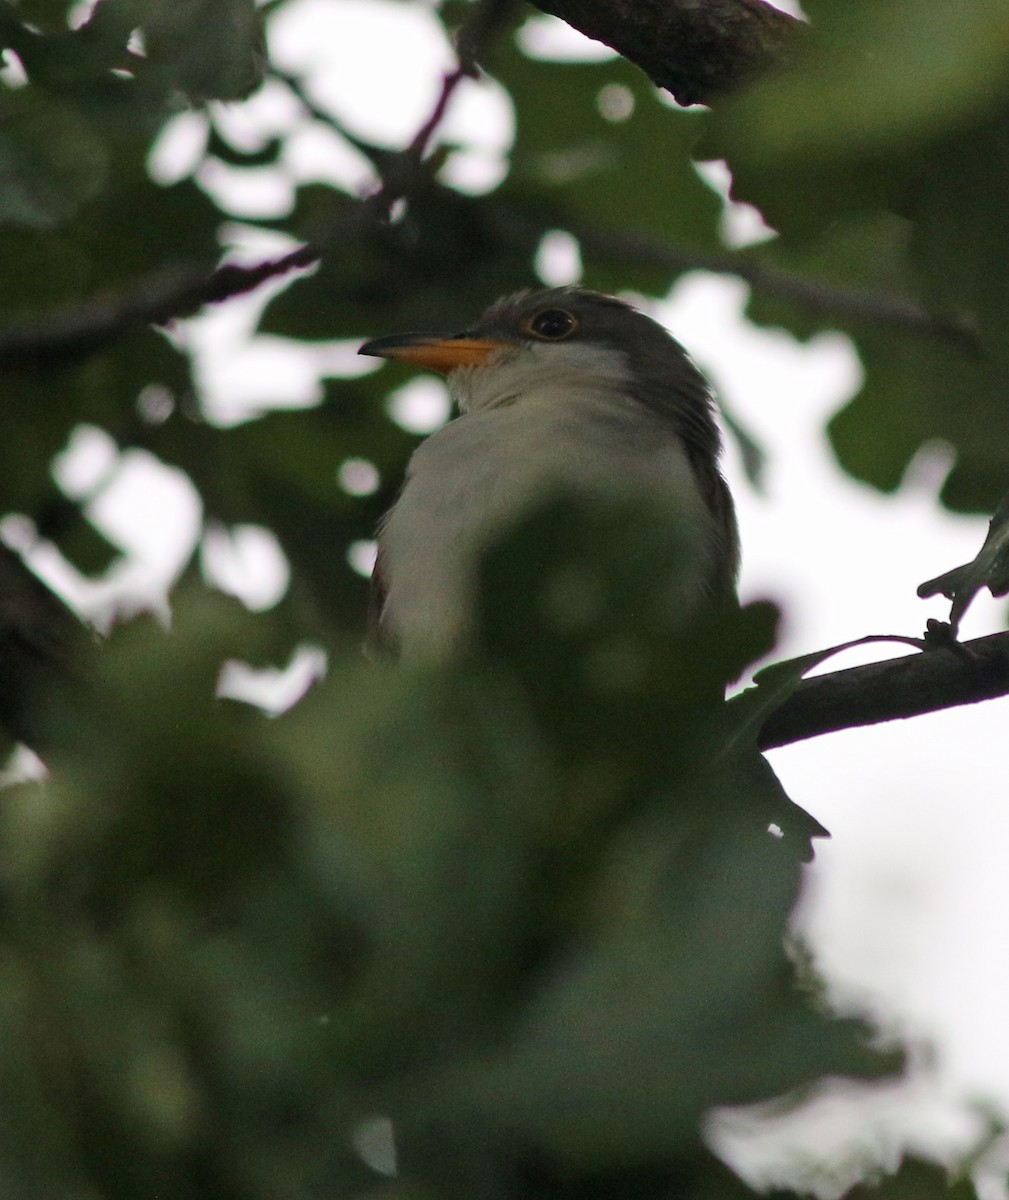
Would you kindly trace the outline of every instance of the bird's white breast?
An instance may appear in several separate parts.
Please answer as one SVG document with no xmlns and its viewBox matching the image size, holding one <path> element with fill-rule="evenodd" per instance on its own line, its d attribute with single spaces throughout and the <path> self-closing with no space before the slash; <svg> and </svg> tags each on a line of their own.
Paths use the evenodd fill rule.
<svg viewBox="0 0 1009 1200">
<path fill-rule="evenodd" d="M 540 502 L 557 491 L 634 496 L 663 502 L 701 528 L 710 525 L 710 516 L 699 493 L 681 441 L 664 422 L 625 393 L 620 362 L 600 386 L 598 364 L 586 376 L 583 347 L 577 371 L 527 377 L 521 369 L 512 380 L 505 369 L 474 371 L 468 380 L 463 376 L 460 399 L 468 410 L 425 441 L 413 455 L 402 494 L 384 524 L 380 537 L 386 597 L 380 620 L 407 658 L 440 658 L 462 648 L 470 631 L 476 568 L 481 552 Z M 704 589 L 699 573 L 697 591 Z"/>
</svg>

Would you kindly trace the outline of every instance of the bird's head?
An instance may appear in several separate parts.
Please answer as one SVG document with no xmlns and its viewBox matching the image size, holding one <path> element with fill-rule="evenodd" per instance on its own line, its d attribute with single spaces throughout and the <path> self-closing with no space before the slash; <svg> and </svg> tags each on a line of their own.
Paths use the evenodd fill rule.
<svg viewBox="0 0 1009 1200">
<path fill-rule="evenodd" d="M 463 411 L 498 406 L 532 390 L 555 386 L 571 388 L 610 388 L 635 397 L 648 407 L 675 420 L 681 416 L 709 417 L 711 401 L 709 386 L 682 348 L 661 325 L 623 301 L 578 286 L 521 292 L 496 302 L 473 324 L 461 332 L 449 334 L 412 333 L 388 335 L 365 343 L 358 353 L 404 361 L 447 376 L 454 395 Z"/>
</svg>

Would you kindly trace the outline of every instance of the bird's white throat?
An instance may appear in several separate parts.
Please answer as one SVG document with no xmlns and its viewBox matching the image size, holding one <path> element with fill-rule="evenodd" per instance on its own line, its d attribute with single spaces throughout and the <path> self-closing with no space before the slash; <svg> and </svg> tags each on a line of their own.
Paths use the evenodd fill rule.
<svg viewBox="0 0 1009 1200">
<path fill-rule="evenodd" d="M 542 396 L 559 397 L 570 393 L 625 391 L 632 378 L 631 368 L 623 352 L 607 346 L 564 343 L 513 346 L 496 352 L 482 366 L 458 368 L 449 378 L 450 391 L 462 413 L 475 413 L 505 405 L 534 391 Z"/>
</svg>

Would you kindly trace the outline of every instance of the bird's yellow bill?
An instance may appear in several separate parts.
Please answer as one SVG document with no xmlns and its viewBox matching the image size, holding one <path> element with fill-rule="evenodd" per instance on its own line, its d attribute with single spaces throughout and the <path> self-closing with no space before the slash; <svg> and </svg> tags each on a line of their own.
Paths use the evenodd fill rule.
<svg viewBox="0 0 1009 1200">
<path fill-rule="evenodd" d="M 422 368 L 445 375 L 462 366 L 477 366 L 483 364 L 494 351 L 504 348 L 505 343 L 499 341 L 472 337 L 416 334 L 402 334 L 382 337 L 366 343 L 359 349 L 359 354 L 405 361 Z"/>
</svg>

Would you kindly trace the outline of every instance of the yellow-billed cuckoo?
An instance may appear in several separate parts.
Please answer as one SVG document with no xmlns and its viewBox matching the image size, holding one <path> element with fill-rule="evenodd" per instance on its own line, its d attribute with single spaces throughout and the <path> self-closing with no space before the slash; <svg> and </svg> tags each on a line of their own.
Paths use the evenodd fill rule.
<svg viewBox="0 0 1009 1200">
<path fill-rule="evenodd" d="M 738 559 L 738 539 L 732 501 L 718 466 L 720 443 L 709 385 L 682 348 L 661 325 L 620 300 L 579 287 L 524 292 L 498 301 L 465 331 L 453 334 L 394 334 L 365 343 L 359 353 L 405 361 L 445 375 L 461 414 L 431 436 L 412 455 L 401 495 L 380 526 L 375 581 L 379 639 L 409 658 L 441 658 L 466 648 L 479 558 L 488 545 L 555 491 L 632 497 L 660 505 L 687 528 L 699 548 L 678 591 L 678 603 L 717 603 L 733 595 Z"/>
</svg>

